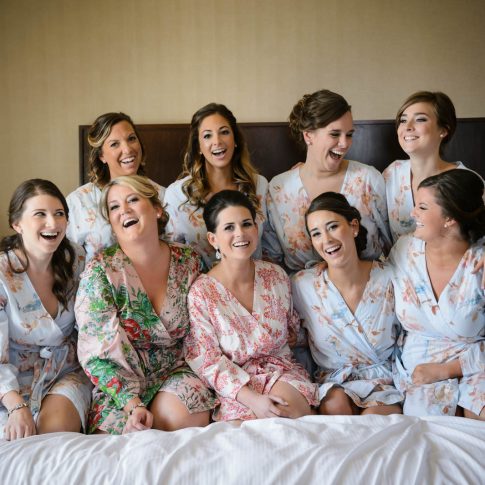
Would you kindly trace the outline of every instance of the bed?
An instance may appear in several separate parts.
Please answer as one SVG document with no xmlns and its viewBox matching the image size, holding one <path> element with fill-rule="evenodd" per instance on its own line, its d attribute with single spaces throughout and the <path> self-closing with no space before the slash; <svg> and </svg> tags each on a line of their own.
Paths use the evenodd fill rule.
<svg viewBox="0 0 485 485">
<path fill-rule="evenodd" d="M 485 483 L 485 423 L 461 418 L 445 417 L 370 416 L 310 416 L 294 420 L 278 418 L 243 423 L 240 428 L 228 423 L 214 423 L 205 428 L 193 428 L 170 433 L 152 430 L 120 436 L 85 436 L 73 433 L 58 433 L 38 436 L 10 443 L 0 440 L 0 480 L 4 485 L 24 484 L 168 484 L 329 484 L 470 484 L 477 485 Z"/>
</svg>

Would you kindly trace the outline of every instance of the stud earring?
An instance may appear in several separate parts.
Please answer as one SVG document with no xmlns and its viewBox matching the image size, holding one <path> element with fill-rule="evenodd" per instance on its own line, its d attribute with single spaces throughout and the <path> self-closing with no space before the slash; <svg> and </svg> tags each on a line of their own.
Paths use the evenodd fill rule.
<svg viewBox="0 0 485 485">
<path fill-rule="evenodd" d="M 215 256 L 217 260 L 220 260 L 221 258 L 221 254 L 219 248 L 216 248 Z"/>
<path fill-rule="evenodd" d="M 442 139 L 445 135 L 444 134 L 440 134 L 440 136 Z"/>
</svg>

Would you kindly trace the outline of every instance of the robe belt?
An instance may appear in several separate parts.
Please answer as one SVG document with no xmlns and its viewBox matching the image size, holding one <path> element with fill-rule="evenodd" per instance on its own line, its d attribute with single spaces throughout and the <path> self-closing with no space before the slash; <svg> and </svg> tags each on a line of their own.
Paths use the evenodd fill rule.
<svg viewBox="0 0 485 485">
<path fill-rule="evenodd" d="M 348 364 L 338 369 L 330 374 L 326 374 L 324 381 L 327 382 L 334 382 L 343 383 L 352 375 L 366 379 L 373 378 L 368 376 L 369 372 L 375 369 L 379 369 L 388 373 L 390 378 L 392 378 L 391 363 L 387 360 L 383 360 L 374 364 L 364 365 L 365 364 L 355 366 Z M 325 372 L 322 368 L 321 372 Z"/>
<path fill-rule="evenodd" d="M 29 405 L 33 415 L 39 412 L 44 392 L 45 384 L 50 387 L 55 380 L 63 373 L 67 373 L 75 368 L 67 369 L 65 364 L 68 357 L 70 348 L 74 343 L 70 336 L 63 340 L 61 344 L 54 346 L 23 345 L 10 342 L 10 348 L 18 352 L 25 354 L 38 354 L 39 358 L 34 362 L 34 372 Z"/>
</svg>

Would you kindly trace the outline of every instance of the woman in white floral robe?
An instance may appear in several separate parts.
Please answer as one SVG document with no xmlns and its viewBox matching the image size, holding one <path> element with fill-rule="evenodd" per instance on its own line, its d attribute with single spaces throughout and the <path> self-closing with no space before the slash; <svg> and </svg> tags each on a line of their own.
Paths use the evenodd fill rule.
<svg viewBox="0 0 485 485">
<path fill-rule="evenodd" d="M 315 374 L 316 381 L 320 384 L 320 413 L 325 414 L 366 414 L 370 413 L 387 414 L 400 412 L 401 393 L 394 387 L 392 375 L 392 363 L 399 327 L 394 310 L 394 295 L 390 269 L 380 262 L 363 261 L 359 256 L 366 244 L 365 229 L 359 224 L 360 216 L 357 210 L 349 204 L 343 195 L 331 192 L 322 194 L 312 201 L 306 217 L 309 232 L 315 249 L 327 262 L 296 273 L 291 280 L 295 307 L 302 319 L 302 325 L 308 330 L 310 349 L 318 370 Z"/>
<path fill-rule="evenodd" d="M 67 221 L 67 203 L 57 187 L 49 181 L 34 179 L 25 182 L 18 187 L 12 198 L 9 215 L 10 223 L 18 234 L 4 238 L 1 244 L 0 267 L 0 436 L 5 431 L 6 439 L 15 439 L 38 433 L 57 431 L 79 431 L 85 427 L 91 396 L 91 386 L 79 364 L 76 351 L 77 336 L 74 312 L 74 298 L 80 273 L 84 266 L 84 250 L 76 245 L 71 245 L 65 237 Z M 47 258 L 47 268 L 38 269 L 37 264 Z M 52 288 L 47 287 L 55 279 Z"/>
<path fill-rule="evenodd" d="M 396 313 L 405 331 L 400 346 L 400 355 L 395 364 L 395 385 L 405 394 L 404 413 L 412 415 L 464 415 L 471 418 L 485 419 L 485 302 L 481 272 L 472 273 L 474 266 L 484 256 L 484 247 L 475 241 L 485 234 L 485 207 L 482 200 L 483 183 L 477 175 L 467 170 L 451 170 L 424 180 L 417 193 L 416 206 L 413 212 L 417 226 L 415 234 L 401 237 L 391 251 L 390 261 L 394 267 Z"/>
</svg>

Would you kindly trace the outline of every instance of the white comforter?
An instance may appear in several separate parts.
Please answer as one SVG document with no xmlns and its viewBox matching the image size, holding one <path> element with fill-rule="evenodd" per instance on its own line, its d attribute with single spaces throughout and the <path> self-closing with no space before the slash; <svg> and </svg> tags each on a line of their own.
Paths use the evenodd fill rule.
<svg viewBox="0 0 485 485">
<path fill-rule="evenodd" d="M 310 416 L 297 420 L 274 419 L 246 422 L 239 428 L 227 423 L 215 423 L 206 428 L 195 428 L 169 433 L 152 430 L 120 436 L 85 436 L 73 433 L 58 433 L 9 442 L 0 441 L 0 483 L 7 485 L 22 484 L 162 484 L 327 484 L 331 483 L 342 484 L 485 484 L 485 422 L 450 417 L 418 418 L 402 416 Z"/>
</svg>

